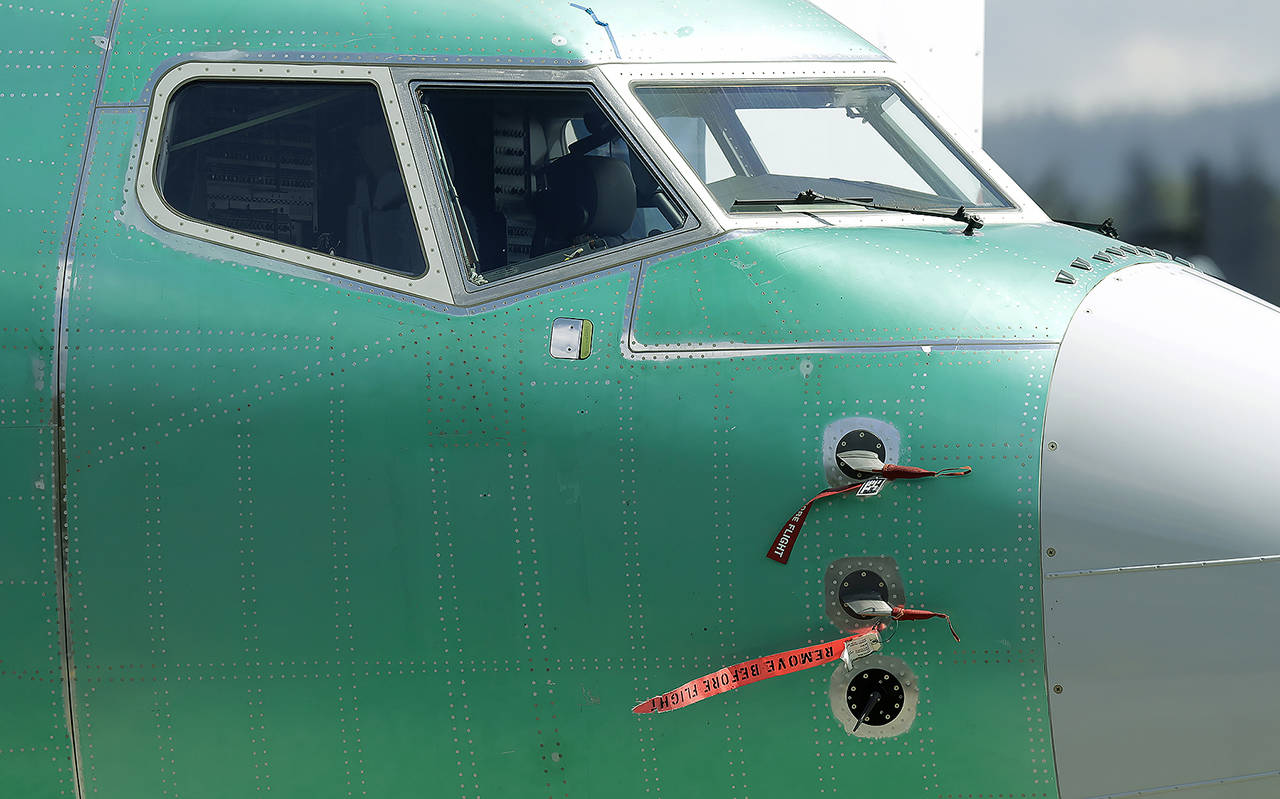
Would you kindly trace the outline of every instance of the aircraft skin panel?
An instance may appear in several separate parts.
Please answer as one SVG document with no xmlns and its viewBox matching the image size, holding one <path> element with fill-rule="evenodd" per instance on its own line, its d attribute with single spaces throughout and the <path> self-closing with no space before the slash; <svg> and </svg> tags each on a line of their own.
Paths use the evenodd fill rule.
<svg viewBox="0 0 1280 799">
<path fill-rule="evenodd" d="M 42 797 L 65 796 L 74 789 L 66 725 L 66 706 L 63 693 L 62 650 L 58 633 L 58 595 L 53 507 L 54 472 L 51 460 L 55 436 L 50 426 L 0 423 L 0 492 L 5 508 L 0 529 L 0 631 L 4 643 L 0 658 L 0 789 L 5 795 Z"/>
<path fill-rule="evenodd" d="M 461 11 L 457 5 L 425 2 L 387 4 L 369 8 L 338 3 L 276 2 L 264 4 L 240 0 L 214 5 L 157 4 L 124 6 L 103 98 L 105 102 L 122 103 L 143 99 L 156 67 L 176 53 L 242 51 L 277 58 L 286 51 L 312 58 L 321 53 L 353 58 L 435 63 L 534 65 L 571 65 L 588 63 L 832 59 L 885 61 L 879 50 L 808 2 L 737 1 L 732 15 L 723 14 L 723 5 L 709 0 L 616 3 L 596 8 L 598 20 L 609 23 L 608 31 L 570 3 L 474 3 Z"/>
<path fill-rule="evenodd" d="M 740 234 L 713 248 L 696 250 L 646 264 L 636 304 L 631 346 L 637 349 L 775 348 L 840 343 L 851 345 L 912 342 L 979 341 L 1055 342 L 1086 291 L 1121 264 L 1096 263 L 1094 271 L 1078 273 L 1076 285 L 1055 284 L 1054 275 L 1072 259 L 1062 260 L 1063 251 L 1088 256 L 1109 242 L 1099 235 L 1055 225 L 1006 225 L 987 229 L 982 237 L 965 237 L 954 227 L 845 230 L 801 229 Z"/>
<path fill-rule="evenodd" d="M 1149 264 L 1131 267 L 1103 281 L 1085 300 L 1066 332 L 1049 396 L 1042 489 L 1044 543 L 1055 555 L 1044 559 L 1049 680 L 1063 689 L 1052 695 L 1054 736 L 1063 797 L 1098 797 L 1183 786 L 1195 796 L 1274 796 L 1280 788 L 1280 738 L 1270 701 L 1259 701 L 1280 665 L 1275 645 L 1273 598 L 1280 562 L 1276 523 L 1280 501 L 1273 487 L 1280 427 L 1274 419 L 1280 391 L 1274 372 L 1280 310 L 1181 265 Z M 1123 758 L 1107 757 L 1115 741 L 1125 741 Z"/>
<path fill-rule="evenodd" d="M 521 794 L 534 784 L 559 794 L 644 795 L 646 788 L 713 796 L 787 789 L 807 796 L 849 779 L 884 793 L 1054 793 L 1040 631 L 1036 489 L 1040 417 L 1055 350 L 776 354 L 750 358 L 638 361 L 621 349 L 635 267 L 464 317 L 259 267 L 171 250 L 152 228 L 128 229 L 115 217 L 141 117 L 121 112 L 101 116 L 79 230 L 67 399 L 69 525 L 74 559 L 95 566 L 73 574 L 77 704 L 85 783 L 104 796 L 225 794 L 267 785 L 284 794 L 328 793 L 336 786 L 395 796 L 438 774 L 441 795 Z M 635 718 L 634 703 L 725 664 L 839 636 L 822 612 L 824 567 L 839 556 L 889 554 L 901 563 L 910 601 L 953 612 L 964 642 L 956 646 L 941 624 L 900 625 L 886 652 L 908 660 L 922 682 L 921 718 L 903 738 L 849 738 L 826 706 L 830 668 L 754 685 L 667 716 Z M 882 419 L 902 434 L 902 461 L 927 467 L 972 464 L 968 479 L 894 484 L 876 499 L 842 498 L 814 508 L 792 563 L 783 567 L 763 557 L 779 524 L 826 481 L 820 453 L 826 425 L 856 415 Z M 585 362 L 549 358 L 549 320 L 562 315 L 596 323 L 596 349 Z M 795 264 L 777 296 L 792 305 L 811 298 L 819 262 Z M 853 296 L 849 316 L 875 313 L 872 295 Z M 1056 259 L 1069 261 L 1084 245 L 1069 237 Z"/>
<path fill-rule="evenodd" d="M 15 257 L 13 267 L 0 266 L 0 310 L 5 321 L 0 332 L 0 368 L 7 377 L 0 385 L 0 430 L 37 427 L 52 432 L 53 390 L 56 380 L 54 360 L 54 321 L 56 310 L 52 302 L 57 283 L 56 266 L 50 271 L 22 263 Z M 47 234 L 42 241 L 33 237 L 14 237 L 19 252 L 33 252 L 46 245 Z M 56 263 L 56 255 L 51 253 L 47 258 Z"/>
<path fill-rule="evenodd" d="M 57 500 L 56 338 L 60 265 L 70 211 L 73 206 L 102 53 L 92 39 L 107 31 L 111 6 L 106 1 L 0 5 L 0 26 L 6 42 L 0 94 L 5 143 L 0 168 L 0 394 L 0 643 L 0 795 L 38 798 L 75 796 L 75 767 L 67 719 L 60 617 Z"/>
<path fill-rule="evenodd" d="M 1042 426 L 1060 344 L 1088 301 L 1151 256 L 1117 248 L 1111 261 L 1091 256 L 1115 241 L 1057 225 L 1007 223 L 1040 215 L 1030 203 L 965 238 L 955 225 L 731 231 L 703 208 L 703 243 L 485 305 L 446 307 L 159 230 L 142 212 L 132 187 L 150 88 L 165 65 L 192 58 L 391 63 L 568 66 L 602 62 L 879 61 L 884 55 L 806 3 L 661 3 L 595 10 L 608 29 L 568 4 L 354 7 L 289 3 L 0 9 L 32 53 L 21 90 L 0 97 L 18 127 L 0 164 L 5 260 L 0 263 L 0 480 L 7 524 L 0 540 L 0 796 L 420 795 L 809 796 L 841 790 L 883 795 L 1059 797 L 1126 786 L 1188 788 L 1210 798 L 1263 795 L 1270 752 L 1214 722 L 1211 769 L 1185 752 L 1178 770 L 1135 761 L 1151 779 L 1111 779 L 1093 720 L 1119 707 L 1176 731 L 1177 714 L 1151 710 L 1165 684 L 1132 675 L 1161 664 L 1183 696 L 1217 663 L 1206 650 L 1183 656 L 1170 623 L 1105 631 L 1126 696 L 1096 689 L 1096 618 L 1130 596 L 1088 589 L 1101 580 L 1143 591 L 1150 615 L 1196 591 L 1226 595 L 1237 578 L 1254 606 L 1265 606 L 1274 563 L 1220 563 L 1169 573 L 1052 576 L 1040 534 L 1041 466 L 1046 465 L 1046 512 L 1088 509 L 1051 474 Z M 729 664 L 841 637 L 824 612 L 827 564 L 864 555 L 896 560 L 908 605 L 952 613 L 961 644 L 938 622 L 901 622 L 880 655 L 902 659 L 918 677 L 919 714 L 899 737 L 851 737 L 832 712 L 828 692 L 841 663 L 758 683 L 668 714 L 635 716 L 634 704 Z M 817 503 L 786 567 L 764 557 L 780 525 L 827 483 L 831 428 L 868 417 L 900 439 L 898 462 L 930 469 L 971 465 L 966 478 L 891 483 L 876 497 L 842 496 Z M 585 361 L 550 357 L 552 319 L 590 320 L 595 341 Z M 1258 611 L 1227 620 L 1228 640 L 1265 659 Z M 1141 538 L 1101 540 L 1089 551 L 1155 553 Z M 1256 552 L 1262 536 L 1234 536 L 1215 553 Z M 1237 667 L 1233 702 L 1268 673 Z M 1093 568 L 1069 547 L 1051 565 Z M 1122 648 L 1159 632 L 1168 634 L 1136 656 Z M 65 505 L 66 551 L 60 563 L 56 520 Z M 61 632 L 73 641 L 74 671 L 65 672 Z M 1166 735 L 1125 719 L 1133 739 Z M 1087 412 L 1094 385 L 1071 393 Z M 1047 664 L 1043 593 L 1051 598 Z"/>
<path fill-rule="evenodd" d="M 1072 439 L 1083 429 L 1096 428 L 1084 442 L 1056 449 L 1045 473 L 1065 481 L 1064 489 L 1044 496 L 1045 508 L 1057 528 L 1068 532 L 1083 508 L 1066 499 L 1080 483 L 1098 481 L 1093 493 L 1097 517 L 1090 525 L 1097 539 L 1084 546 L 1063 546 L 1051 565 L 1056 573 L 1155 562 L 1217 560 L 1272 554 L 1277 542 L 1269 519 L 1280 513 L 1280 498 L 1269 491 L 1271 476 L 1266 469 L 1245 469 L 1231 477 L 1197 476 L 1197 501 L 1175 504 L 1155 501 L 1162 474 L 1200 452 L 1195 441 L 1187 448 L 1157 431 L 1202 425 L 1214 442 L 1230 442 L 1232 459 L 1248 465 L 1276 463 L 1275 435 L 1280 435 L 1280 426 L 1270 414 L 1254 419 L 1280 402 L 1280 386 L 1270 371 L 1274 363 L 1272 347 L 1280 328 L 1280 312 L 1273 306 L 1173 263 L 1132 268 L 1107 280 L 1087 298 L 1069 328 L 1054 381 L 1056 421 Z M 1087 387 L 1098 406 L 1114 408 L 1148 408 L 1141 425 L 1101 421 L 1094 405 L 1073 402 Z M 1177 336 L 1181 346 L 1176 359 L 1167 356 L 1161 335 Z M 1093 458 L 1110 448 L 1124 457 L 1107 459 L 1105 468 Z M 1107 346 L 1121 336 L 1131 343 L 1123 350 Z M 1206 535 L 1205 530 L 1222 525 L 1230 534 Z M 1131 493 L 1137 488 L 1145 501 L 1135 502 Z"/>
</svg>

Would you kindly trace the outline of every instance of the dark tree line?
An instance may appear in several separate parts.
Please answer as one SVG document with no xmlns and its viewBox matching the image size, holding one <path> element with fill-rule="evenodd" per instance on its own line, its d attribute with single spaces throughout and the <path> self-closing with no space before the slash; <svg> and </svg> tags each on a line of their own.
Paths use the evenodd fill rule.
<svg viewBox="0 0 1280 799">
<path fill-rule="evenodd" d="M 1056 218 L 1100 220 L 1113 217 L 1122 239 L 1187 257 L 1209 256 L 1218 266 L 1229 282 L 1280 305 L 1280 188 L 1267 174 L 1256 157 L 1246 150 L 1233 169 L 1214 168 L 1205 159 L 1174 171 L 1158 169 L 1145 155 L 1136 152 L 1130 156 L 1124 188 L 1114 196 L 1085 199 L 1073 195 L 1060 169 L 1049 169 L 1033 188 L 1032 195 L 1050 215 Z"/>
</svg>

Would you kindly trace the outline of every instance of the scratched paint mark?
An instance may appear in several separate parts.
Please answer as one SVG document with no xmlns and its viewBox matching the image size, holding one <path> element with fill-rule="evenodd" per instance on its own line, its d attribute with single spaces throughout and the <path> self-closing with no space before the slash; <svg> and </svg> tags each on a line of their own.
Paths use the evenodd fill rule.
<svg viewBox="0 0 1280 799">
<path fill-rule="evenodd" d="M 34 387 L 37 392 L 42 392 L 45 387 L 45 373 L 47 365 L 44 359 L 34 355 L 31 360 Z"/>
<path fill-rule="evenodd" d="M 740 258 L 736 257 L 730 260 L 730 265 L 745 275 L 752 284 L 757 287 L 762 287 L 773 283 L 783 277 L 790 269 L 781 263 L 774 263 L 774 267 L 782 266 L 781 271 L 771 275 L 763 269 L 759 269 L 759 261 L 746 262 Z"/>
</svg>

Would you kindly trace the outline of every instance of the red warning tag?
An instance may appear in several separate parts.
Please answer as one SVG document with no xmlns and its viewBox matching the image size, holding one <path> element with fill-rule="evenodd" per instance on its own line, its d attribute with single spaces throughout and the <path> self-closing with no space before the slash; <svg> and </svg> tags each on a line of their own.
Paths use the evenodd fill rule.
<svg viewBox="0 0 1280 799">
<path fill-rule="evenodd" d="M 819 666 L 843 659 L 847 664 L 880 648 L 879 628 L 869 628 L 854 635 L 819 645 L 792 650 L 736 664 L 688 682 L 673 690 L 644 701 L 633 708 L 635 714 L 661 713 L 682 708 L 719 694 L 763 680 Z"/>
<path fill-rule="evenodd" d="M 799 533 L 813 504 L 822 499 L 857 490 L 859 496 L 872 496 L 879 493 L 886 482 L 898 479 L 915 479 L 939 476 L 962 476 L 972 472 L 971 466 L 956 467 L 935 471 L 893 464 L 886 464 L 877 475 L 845 487 L 823 491 L 811 499 L 784 524 L 767 554 L 768 558 L 783 564 L 787 563 Z"/>
<path fill-rule="evenodd" d="M 865 483 L 859 482 L 846 487 L 825 491 L 820 493 L 808 502 L 785 524 L 776 537 L 770 550 L 766 555 L 771 559 L 784 564 L 788 562 L 795 539 L 803 525 L 813 504 L 821 499 L 853 491 L 862 487 Z"/>
</svg>

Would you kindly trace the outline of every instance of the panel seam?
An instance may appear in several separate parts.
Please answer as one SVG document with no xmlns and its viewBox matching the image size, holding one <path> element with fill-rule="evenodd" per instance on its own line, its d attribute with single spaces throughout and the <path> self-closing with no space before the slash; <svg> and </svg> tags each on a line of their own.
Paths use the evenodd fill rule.
<svg viewBox="0 0 1280 799">
<path fill-rule="evenodd" d="M 1280 562 L 1280 554 L 1220 559 L 1147 564 L 1056 572 L 1044 574 L 1046 579 L 1057 579 L 1074 577 L 1176 570 L 1239 565 L 1264 564 Z"/>
<path fill-rule="evenodd" d="M 69 530 L 67 515 L 67 484 L 65 400 L 69 326 L 69 301 L 71 262 L 83 204 L 93 142 L 98 122 L 98 106 L 103 94 L 108 68 L 124 0 L 113 0 L 107 26 L 105 48 L 99 65 L 97 82 L 90 106 L 81 158 L 69 217 L 59 251 L 57 290 L 55 296 L 54 364 L 55 392 L 53 407 L 55 483 L 54 494 L 55 563 L 57 568 L 59 641 L 62 657 L 62 678 L 74 793 L 77 799 L 85 799 L 85 793 L 75 707 L 74 661 L 70 623 Z"/>
<path fill-rule="evenodd" d="M 1129 799 L 1185 789 L 1191 789 L 1221 785 L 1235 784 L 1280 776 L 1280 770 L 1264 772 L 1170 785 L 1141 789 L 1119 793 L 1099 795 L 1089 799 Z"/>
</svg>

